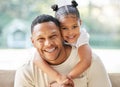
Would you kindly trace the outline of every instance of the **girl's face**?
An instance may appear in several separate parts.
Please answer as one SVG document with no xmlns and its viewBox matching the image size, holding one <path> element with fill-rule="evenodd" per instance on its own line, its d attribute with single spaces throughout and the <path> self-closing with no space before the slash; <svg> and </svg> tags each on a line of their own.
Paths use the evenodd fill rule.
<svg viewBox="0 0 120 87">
<path fill-rule="evenodd" d="M 64 16 L 60 17 L 59 21 L 61 26 L 61 32 L 64 40 L 68 42 L 69 43 L 75 43 L 80 35 L 80 30 L 81 20 L 78 19 L 80 18 L 78 18 L 74 15 L 66 15 L 68 16 Z"/>
</svg>

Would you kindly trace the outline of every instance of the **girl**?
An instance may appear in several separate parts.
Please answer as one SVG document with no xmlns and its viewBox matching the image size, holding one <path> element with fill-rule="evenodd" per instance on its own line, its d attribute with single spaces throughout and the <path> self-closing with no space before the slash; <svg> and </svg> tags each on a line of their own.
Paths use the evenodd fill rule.
<svg viewBox="0 0 120 87">
<path fill-rule="evenodd" d="M 55 17 L 59 20 L 60 24 L 61 27 L 60 27 L 63 39 L 64 39 L 64 43 L 67 44 L 74 46 L 78 48 L 78 52 L 80 59 L 80 60 L 76 66 L 74 66 L 74 67 L 67 75 L 63 75 L 60 73 L 56 71 L 52 68 L 50 67 L 48 63 L 41 58 L 39 57 L 39 53 L 37 53 L 38 57 L 37 55 L 34 59 L 35 66 L 36 65 L 44 72 L 49 76 L 54 77 L 54 78 L 57 82 L 58 83 L 60 84 L 72 82 L 68 80 L 73 79 L 77 77 L 81 74 L 90 66 L 91 62 L 92 55 L 91 52 L 91 48 L 89 46 L 89 37 L 87 33 L 88 32 L 84 32 L 86 31 L 81 29 L 80 30 L 81 24 L 82 21 L 81 21 L 78 9 L 76 8 L 78 4 L 73 0 L 71 5 L 66 5 L 58 8 L 58 5 L 53 5 L 52 8 L 56 13 L 55 12 Z"/>
</svg>

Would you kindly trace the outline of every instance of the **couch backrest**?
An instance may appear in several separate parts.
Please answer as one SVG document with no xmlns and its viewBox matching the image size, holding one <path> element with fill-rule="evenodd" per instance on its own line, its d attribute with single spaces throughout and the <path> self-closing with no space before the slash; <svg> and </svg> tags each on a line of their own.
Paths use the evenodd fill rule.
<svg viewBox="0 0 120 87">
<path fill-rule="evenodd" d="M 15 70 L 0 70 L 0 87 L 14 87 L 14 80 L 15 74 Z M 109 76 L 112 83 L 112 87 L 120 87 L 120 73 L 109 73 Z"/>
</svg>

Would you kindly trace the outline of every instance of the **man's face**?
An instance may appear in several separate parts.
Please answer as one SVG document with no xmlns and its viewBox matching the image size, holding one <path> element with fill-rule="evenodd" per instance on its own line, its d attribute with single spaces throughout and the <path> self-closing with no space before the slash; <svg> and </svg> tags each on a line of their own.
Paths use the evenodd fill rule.
<svg viewBox="0 0 120 87">
<path fill-rule="evenodd" d="M 60 32 L 58 27 L 52 22 L 44 22 L 46 23 L 42 23 L 35 25 L 33 30 L 32 37 L 31 39 L 34 46 L 39 52 L 41 57 L 45 59 L 45 60 L 49 62 L 49 61 L 53 61 L 59 58 L 59 55 L 61 55 L 61 51 L 63 50 L 62 40 Z"/>
</svg>

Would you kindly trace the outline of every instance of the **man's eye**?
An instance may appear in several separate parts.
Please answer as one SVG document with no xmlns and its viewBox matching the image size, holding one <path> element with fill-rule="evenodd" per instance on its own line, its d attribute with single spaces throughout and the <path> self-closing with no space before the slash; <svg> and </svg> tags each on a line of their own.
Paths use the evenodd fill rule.
<svg viewBox="0 0 120 87">
<path fill-rule="evenodd" d="M 54 35 L 50 38 L 56 38 L 57 36 L 58 35 Z"/>
<path fill-rule="evenodd" d="M 38 38 L 37 41 L 42 42 L 45 40 L 42 38 Z"/>
</svg>

